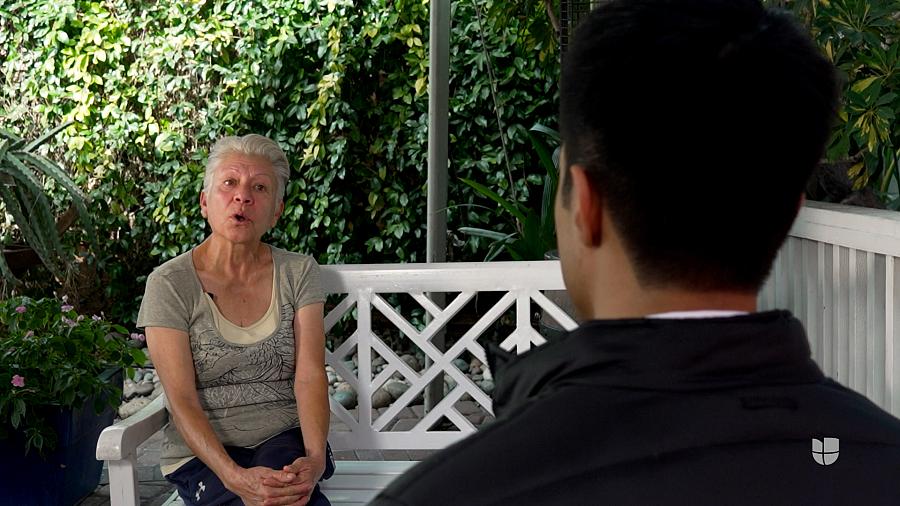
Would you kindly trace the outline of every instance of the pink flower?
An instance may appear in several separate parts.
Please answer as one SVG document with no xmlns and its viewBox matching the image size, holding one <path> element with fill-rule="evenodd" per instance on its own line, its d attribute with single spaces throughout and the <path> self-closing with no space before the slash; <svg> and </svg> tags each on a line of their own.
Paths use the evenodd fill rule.
<svg viewBox="0 0 900 506">
<path fill-rule="evenodd" d="M 85 318 L 85 316 L 83 315 L 78 315 L 78 317 L 76 319 L 77 322 L 80 322 L 84 320 Z"/>
<path fill-rule="evenodd" d="M 73 306 L 68 304 L 65 304 L 61 306 L 61 311 L 65 312 L 69 312 L 70 311 L 74 308 Z"/>
<path fill-rule="evenodd" d="M 21 376 L 15 374 L 12 378 L 11 384 L 15 387 L 20 387 L 20 388 L 25 386 L 25 378 Z"/>
<path fill-rule="evenodd" d="M 26 307 L 23 305 L 21 305 L 15 308 L 15 310 L 16 312 L 21 314 L 26 312 Z"/>
<path fill-rule="evenodd" d="M 65 317 L 62 317 L 62 321 L 71 327 L 75 327 L 77 324 L 77 323 L 69 318 Z"/>
<path fill-rule="evenodd" d="M 34 336 L 34 331 L 29 330 L 24 336 L 26 338 L 30 338 Z"/>
<path fill-rule="evenodd" d="M 100 316 L 94 315 L 92 317 L 93 322 L 94 321 L 101 321 L 102 318 Z"/>
<path fill-rule="evenodd" d="M 68 303 L 68 295 L 63 295 L 61 298 L 62 302 L 66 303 L 67 301 Z"/>
<path fill-rule="evenodd" d="M 130 335 L 131 339 L 142 342 L 146 340 L 145 335 L 141 333 L 131 333 Z"/>
</svg>

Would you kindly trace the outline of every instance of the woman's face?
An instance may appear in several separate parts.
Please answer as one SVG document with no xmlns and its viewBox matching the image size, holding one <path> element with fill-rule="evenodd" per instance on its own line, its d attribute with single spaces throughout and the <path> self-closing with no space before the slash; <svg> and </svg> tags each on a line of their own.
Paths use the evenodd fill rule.
<svg viewBox="0 0 900 506">
<path fill-rule="evenodd" d="M 262 157 L 234 153 L 224 156 L 214 172 L 208 193 L 202 190 L 200 197 L 201 213 L 207 220 L 213 232 L 235 243 L 248 243 L 259 241 L 264 233 L 274 226 L 283 211 L 284 202 L 275 202 L 277 180 L 271 163 Z"/>
</svg>

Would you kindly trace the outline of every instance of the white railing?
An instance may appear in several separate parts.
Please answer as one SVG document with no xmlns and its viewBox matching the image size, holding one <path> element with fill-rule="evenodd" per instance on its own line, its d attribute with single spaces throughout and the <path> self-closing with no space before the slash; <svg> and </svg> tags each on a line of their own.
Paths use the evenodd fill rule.
<svg viewBox="0 0 900 506">
<path fill-rule="evenodd" d="M 533 326 L 532 319 L 535 310 L 543 309 L 566 329 L 575 328 L 575 322 L 543 294 L 543 290 L 559 290 L 564 288 L 558 261 L 457 263 L 450 264 L 344 265 L 323 267 L 323 288 L 329 294 L 347 294 L 325 317 L 326 333 L 330 332 L 344 316 L 356 309 L 356 328 L 336 349 L 327 351 L 326 360 L 336 373 L 356 391 L 359 404 L 353 411 L 347 409 L 331 398 L 332 415 L 348 426 L 348 431 L 332 431 L 328 439 L 336 449 L 441 449 L 475 431 L 475 426 L 454 407 L 467 394 L 487 412 L 492 414 L 491 397 L 452 363 L 465 352 L 486 363 L 485 349 L 478 340 L 489 327 L 515 305 L 515 330 L 499 344 L 503 348 L 521 353 L 545 341 Z M 500 299 L 443 352 L 431 341 L 478 292 L 501 292 Z M 456 386 L 423 416 L 414 427 L 404 431 L 385 430 L 387 426 L 435 381 L 441 382 L 442 373 L 455 380 Z M 415 371 L 371 329 L 375 310 L 380 313 L 429 359 L 429 364 L 423 371 Z M 420 331 L 385 300 L 388 294 L 409 294 L 430 317 L 430 322 Z M 388 407 L 380 411 L 372 409 L 372 394 L 397 372 L 412 385 Z M 444 308 L 440 307 L 427 297 L 427 293 L 456 294 Z M 444 417 L 459 429 L 450 431 L 428 430 Z M 372 366 L 373 351 L 387 362 L 377 375 Z M 358 375 L 348 368 L 346 358 L 358 354 Z"/>
<path fill-rule="evenodd" d="M 776 261 L 769 279 L 759 297 L 760 309 L 783 308 L 791 310 L 804 324 L 807 330 L 814 359 L 827 374 L 841 383 L 863 394 L 896 416 L 900 415 L 900 291 L 900 213 L 839 205 L 810 202 L 801 211 Z"/>
</svg>

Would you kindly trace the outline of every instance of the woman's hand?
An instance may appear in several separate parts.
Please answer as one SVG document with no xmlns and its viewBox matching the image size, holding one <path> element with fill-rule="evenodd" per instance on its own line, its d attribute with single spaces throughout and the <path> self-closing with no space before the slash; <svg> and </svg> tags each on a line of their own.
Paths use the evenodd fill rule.
<svg viewBox="0 0 900 506">
<path fill-rule="evenodd" d="M 281 486 L 302 492 L 299 500 L 295 503 L 286 503 L 271 501 L 264 502 L 264 506 L 272 506 L 284 504 L 297 504 L 303 506 L 308 502 L 316 484 L 323 474 L 325 470 L 325 460 L 324 456 L 321 457 L 301 457 L 295 460 L 292 464 L 284 466 L 282 472 L 284 476 L 290 478 L 290 484 Z M 277 477 L 271 477 L 263 480 L 263 484 L 270 487 L 278 487 L 280 484 Z"/>
<path fill-rule="evenodd" d="M 275 470 L 265 467 L 240 468 L 224 485 L 231 491 L 240 497 L 244 504 L 248 506 L 260 506 L 305 505 L 312 489 L 297 481 L 297 475 L 288 471 Z"/>
</svg>

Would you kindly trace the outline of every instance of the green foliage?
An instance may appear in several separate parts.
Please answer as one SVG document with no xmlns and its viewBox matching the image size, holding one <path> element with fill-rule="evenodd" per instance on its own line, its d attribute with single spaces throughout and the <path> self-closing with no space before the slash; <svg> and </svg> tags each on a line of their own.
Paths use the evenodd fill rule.
<svg viewBox="0 0 900 506">
<path fill-rule="evenodd" d="M 110 313 L 131 319 L 144 275 L 155 265 L 197 244 L 206 233 L 197 203 L 202 167 L 212 141 L 225 134 L 263 133 L 281 143 L 293 167 L 282 220 L 267 240 L 281 247 L 313 254 L 321 263 L 422 261 L 424 255 L 426 155 L 427 143 L 428 7 L 422 0 L 315 1 L 275 0 L 204 0 L 193 2 L 35 0 L 0 7 L 0 51 L 5 79 L 0 90 L 0 125 L 23 134 L 46 125 L 72 120 L 53 153 L 74 170 L 78 184 L 90 189 L 103 248 L 95 252 L 107 299 L 121 305 Z M 503 195 L 525 202 L 541 179 L 522 118 L 546 122 L 555 116 L 557 57 L 541 2 L 516 5 L 494 0 L 480 3 L 480 20 L 473 1 L 454 2 L 451 56 L 451 175 L 485 182 Z M 466 185 L 450 185 L 450 228 L 495 223 L 500 211 L 472 207 L 477 195 Z M 471 241 L 453 258 L 475 257 L 487 244 Z M 495 83 L 488 79 L 487 64 L 493 65 Z"/>
<path fill-rule="evenodd" d="M 505 199 L 489 188 L 477 182 L 463 178 L 462 182 L 471 187 L 478 193 L 496 203 L 508 216 L 516 228 L 515 232 L 507 233 L 475 227 L 462 227 L 460 231 L 471 236 L 488 238 L 493 241 L 486 257 L 487 262 L 493 259 L 504 249 L 509 253 L 513 260 L 543 260 L 548 252 L 557 247 L 554 217 L 554 206 L 558 175 L 560 137 L 558 132 L 539 124 L 531 128 L 528 133 L 532 144 L 546 173 L 543 177 L 543 190 L 539 204 L 535 208 L 518 201 Z M 546 136 L 556 147 L 551 155 L 551 147 L 544 139 Z"/>
<path fill-rule="evenodd" d="M 82 220 L 83 225 L 90 237 L 95 237 L 92 223 L 85 204 L 86 198 L 64 170 L 38 152 L 40 147 L 67 125 L 52 129 L 30 143 L 10 132 L 0 130 L 0 199 L 7 214 L 12 217 L 21 239 L 35 251 L 45 266 L 59 278 L 64 277 L 60 260 L 68 255 L 64 250 L 58 233 L 54 209 L 44 189 L 44 179 L 50 179 L 64 188 Z M 0 278 L 7 282 L 12 282 L 16 279 L 0 253 Z M 5 234 L 0 241 L 5 246 L 12 237 Z"/>
<path fill-rule="evenodd" d="M 900 0 L 802 0 L 790 2 L 771 1 L 767 3 L 789 8 L 805 21 L 817 43 L 846 78 L 843 93 L 843 104 L 835 130 L 827 150 L 827 158 L 833 161 L 850 159 L 854 161 L 848 173 L 857 189 L 869 187 L 885 198 L 897 198 L 896 191 L 889 197 L 892 181 L 899 182 L 898 163 L 900 159 L 900 126 L 896 120 L 900 112 L 900 19 L 896 16 L 900 9 Z"/>
<path fill-rule="evenodd" d="M 93 398 L 95 410 L 99 413 L 107 406 L 117 406 L 121 393 L 120 386 L 112 384 L 101 376 L 104 371 L 143 365 L 145 358 L 142 350 L 128 344 L 126 329 L 95 316 L 88 318 L 79 314 L 65 301 L 49 298 L 34 300 L 24 297 L 14 297 L 0 302 L 0 436 L 12 430 L 24 433 L 26 438 L 26 453 L 32 446 L 41 451 L 53 449 L 57 437 L 47 422 L 48 408 L 77 408 Z"/>
</svg>

